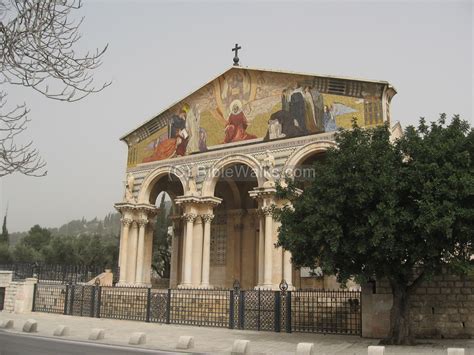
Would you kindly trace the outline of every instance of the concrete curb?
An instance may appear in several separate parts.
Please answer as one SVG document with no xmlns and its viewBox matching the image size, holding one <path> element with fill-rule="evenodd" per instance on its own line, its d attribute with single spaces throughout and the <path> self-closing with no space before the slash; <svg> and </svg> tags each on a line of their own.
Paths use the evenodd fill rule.
<svg viewBox="0 0 474 355">
<path fill-rule="evenodd" d="M 36 320 L 32 319 L 28 319 L 25 323 L 22 329 L 23 331 L 28 333 L 37 332 L 37 330 L 38 324 Z"/>
<path fill-rule="evenodd" d="M 88 338 L 90 340 L 100 340 L 104 339 L 105 334 L 105 330 L 101 328 L 93 328 Z"/>
<path fill-rule="evenodd" d="M 128 343 L 131 345 L 141 345 L 146 343 L 146 334 L 142 332 L 134 332 L 131 336 Z"/>
</svg>

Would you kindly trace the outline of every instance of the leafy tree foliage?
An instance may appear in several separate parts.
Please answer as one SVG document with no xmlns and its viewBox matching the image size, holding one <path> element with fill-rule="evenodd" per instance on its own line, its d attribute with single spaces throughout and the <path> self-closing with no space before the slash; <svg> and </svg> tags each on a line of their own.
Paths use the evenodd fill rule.
<svg viewBox="0 0 474 355">
<path fill-rule="evenodd" d="M 410 327 L 410 299 L 421 282 L 446 268 L 459 274 L 473 268 L 470 258 L 473 252 L 474 230 L 474 134 L 468 123 L 455 116 L 448 125 L 443 114 L 439 121 L 428 124 L 422 118 L 417 128 L 408 126 L 402 138 L 391 144 L 388 126 L 367 130 L 359 128 L 355 123 L 351 131 L 343 130 L 336 135 L 337 148 L 328 150 L 325 159 L 314 164 L 315 178 L 300 196 L 296 197 L 294 182 L 285 189 L 280 189 L 280 195 L 291 200 L 292 204 L 276 212 L 281 222 L 279 245 L 292 252 L 293 262 L 298 266 L 320 266 L 328 274 L 336 274 L 341 282 L 355 276 L 360 282 L 373 278 L 389 280 L 394 299 L 391 315 L 391 327 L 387 343 L 405 344 L 414 342 Z"/>
<path fill-rule="evenodd" d="M 6 213 L 3 220 L 2 231 L 2 232 L 0 236 L 0 244 L 3 243 L 9 244 L 9 235 L 7 227 L 7 217 Z"/>
</svg>

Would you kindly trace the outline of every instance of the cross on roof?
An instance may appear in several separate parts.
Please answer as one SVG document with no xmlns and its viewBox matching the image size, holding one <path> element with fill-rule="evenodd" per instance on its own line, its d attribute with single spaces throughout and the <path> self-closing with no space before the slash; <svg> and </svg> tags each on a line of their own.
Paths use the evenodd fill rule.
<svg viewBox="0 0 474 355">
<path fill-rule="evenodd" d="M 234 64 L 232 65 L 237 66 L 239 65 L 238 49 L 239 51 L 242 47 L 240 46 L 236 43 L 234 48 L 231 50 L 235 52 L 235 55 L 233 59 Z"/>
</svg>

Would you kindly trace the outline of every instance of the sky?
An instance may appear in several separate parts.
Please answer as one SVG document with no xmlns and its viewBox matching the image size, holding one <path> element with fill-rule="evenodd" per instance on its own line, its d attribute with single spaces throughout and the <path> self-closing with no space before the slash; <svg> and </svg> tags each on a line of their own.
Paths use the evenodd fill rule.
<svg viewBox="0 0 474 355">
<path fill-rule="evenodd" d="M 49 100 L 28 88 L 8 88 L 10 104 L 26 102 L 31 110 L 29 117 L 32 121 L 24 135 L 32 140 L 46 162 L 48 173 L 46 177 L 36 178 L 14 174 L 0 179 L 0 215 L 4 214 L 8 204 L 8 227 L 10 232 L 27 230 L 36 223 L 44 227 L 56 227 L 73 219 L 104 217 L 123 196 L 127 152 L 126 146 L 119 138 L 230 67 L 233 56 L 232 47 L 237 43 L 242 46 L 239 56 L 241 66 L 285 70 L 388 81 L 398 90 L 391 106 L 392 123 L 399 120 L 403 127 L 416 123 L 421 116 L 435 121 L 443 111 L 449 116 L 457 114 L 473 123 L 473 6 L 471 1 L 288 1 L 110 1 L 85 0 L 79 15 L 83 15 L 81 50 L 100 48 L 109 44 L 102 66 L 94 72 L 96 83 L 111 81 L 112 85 L 105 90 L 76 103 L 66 103 Z"/>
</svg>

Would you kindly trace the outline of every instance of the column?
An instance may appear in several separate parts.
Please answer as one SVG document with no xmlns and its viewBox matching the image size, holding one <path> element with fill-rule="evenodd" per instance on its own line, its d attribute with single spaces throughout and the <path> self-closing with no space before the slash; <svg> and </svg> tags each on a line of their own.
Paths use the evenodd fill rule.
<svg viewBox="0 0 474 355">
<path fill-rule="evenodd" d="M 170 278 L 170 287 L 173 288 L 177 286 L 178 280 L 178 272 L 179 266 L 178 268 L 179 248 L 179 236 L 180 234 L 179 221 L 176 217 L 172 217 L 172 225 L 173 231 L 171 241 L 171 245 Z"/>
<path fill-rule="evenodd" d="M 291 254 L 288 250 L 284 250 L 283 259 L 283 277 L 286 282 L 288 285 L 288 289 L 291 290 L 292 288 L 292 269 L 291 258 Z"/>
<path fill-rule="evenodd" d="M 127 264 L 126 279 L 126 283 L 131 284 L 135 283 L 136 272 L 137 250 L 138 233 L 138 229 L 136 221 L 133 221 L 131 228 L 129 232 L 129 240 L 127 254 Z"/>
<path fill-rule="evenodd" d="M 120 284 L 126 284 L 127 260 L 128 241 L 129 235 L 129 230 L 132 220 L 128 218 L 121 218 L 122 226 L 120 243 L 119 260 L 119 274 L 120 272 L 119 281 Z"/>
<path fill-rule="evenodd" d="M 194 222 L 193 233 L 193 240 L 192 273 L 192 283 L 193 287 L 198 287 L 201 283 L 202 260 L 203 256 L 203 230 L 202 219 L 200 215 L 197 215 Z"/>
<path fill-rule="evenodd" d="M 207 288 L 210 287 L 210 249 L 211 227 L 211 223 L 214 217 L 214 214 L 204 214 L 202 218 L 204 225 L 204 236 L 203 247 L 202 270 L 202 278 L 201 287 Z"/>
<path fill-rule="evenodd" d="M 181 239 L 182 237 L 181 247 L 181 259 L 182 257 L 181 263 L 181 267 L 180 284 L 184 283 L 185 274 L 186 262 L 185 254 L 186 250 L 186 241 L 187 229 L 187 225 L 184 221 L 183 224 Z M 185 218 L 183 214 L 183 219 L 185 222 Z"/>
<path fill-rule="evenodd" d="M 154 226 L 157 220 L 151 220 L 148 225 L 146 229 L 145 236 L 145 251 L 144 266 L 143 270 L 144 270 L 143 280 L 145 285 L 151 285 L 151 267 L 153 255 L 153 244 L 154 230 Z"/>
<path fill-rule="evenodd" d="M 144 271 L 145 245 L 145 234 L 146 226 L 148 223 L 148 219 L 143 218 L 138 221 L 139 228 L 138 237 L 137 250 L 137 254 L 135 282 L 137 284 L 144 284 Z"/>
<path fill-rule="evenodd" d="M 186 226 L 185 252 L 184 254 L 185 264 L 184 276 L 183 285 L 186 286 L 190 286 L 192 282 L 192 261 L 193 239 L 192 241 L 193 233 L 193 229 L 194 221 L 196 217 L 196 214 L 189 213 L 185 214 Z"/>
<path fill-rule="evenodd" d="M 265 259 L 264 266 L 264 286 L 269 289 L 272 285 L 272 268 L 273 234 L 273 219 L 272 214 L 271 207 L 265 207 L 263 210 L 265 217 L 265 232 L 264 261 Z"/>
<path fill-rule="evenodd" d="M 258 247 L 258 286 L 262 286 L 264 282 L 264 261 L 265 263 L 264 257 L 265 253 L 264 250 L 265 246 L 264 242 L 265 238 L 264 231 L 264 215 L 259 210 L 258 216 L 259 224 Z"/>
</svg>

